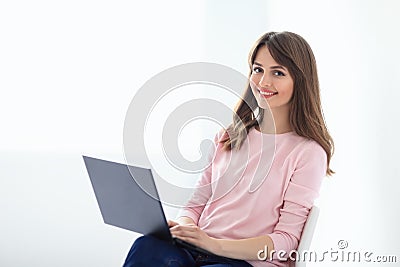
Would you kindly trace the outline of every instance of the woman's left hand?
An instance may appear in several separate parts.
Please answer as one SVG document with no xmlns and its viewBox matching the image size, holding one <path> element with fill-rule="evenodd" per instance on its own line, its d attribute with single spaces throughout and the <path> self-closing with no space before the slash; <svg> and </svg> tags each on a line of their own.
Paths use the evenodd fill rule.
<svg viewBox="0 0 400 267">
<path fill-rule="evenodd" d="M 213 238 L 209 236 L 202 230 L 198 226 L 193 224 L 194 225 L 176 225 L 170 228 L 170 231 L 173 236 L 190 243 L 199 247 L 207 250 L 215 254 L 219 254 L 220 246 L 217 239 Z"/>
</svg>

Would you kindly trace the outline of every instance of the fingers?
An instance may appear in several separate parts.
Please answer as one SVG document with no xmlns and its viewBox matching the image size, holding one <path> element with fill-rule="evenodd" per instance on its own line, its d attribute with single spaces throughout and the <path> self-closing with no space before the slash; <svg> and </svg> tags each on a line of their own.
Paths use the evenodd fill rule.
<svg viewBox="0 0 400 267">
<path fill-rule="evenodd" d="M 193 225 L 188 226 L 184 225 L 177 225 L 175 226 L 170 228 L 170 231 L 172 235 L 178 237 L 193 238 L 197 238 L 199 235 L 199 229 L 197 226 Z"/>
<path fill-rule="evenodd" d="M 186 231 L 193 232 L 198 230 L 199 228 L 198 226 L 194 225 L 180 225 L 178 224 L 171 227 L 171 230 L 176 231 Z"/>
<path fill-rule="evenodd" d="M 176 222 L 171 220 L 169 220 L 167 221 L 168 225 L 169 228 L 173 227 L 177 225 L 180 225 Z"/>
<path fill-rule="evenodd" d="M 205 232 L 201 230 L 198 226 L 194 225 L 178 225 L 171 228 L 170 227 L 170 231 L 172 235 L 173 236 L 190 243 L 197 246 L 204 248 L 208 246 L 206 245 L 208 238 L 209 238 Z"/>
</svg>

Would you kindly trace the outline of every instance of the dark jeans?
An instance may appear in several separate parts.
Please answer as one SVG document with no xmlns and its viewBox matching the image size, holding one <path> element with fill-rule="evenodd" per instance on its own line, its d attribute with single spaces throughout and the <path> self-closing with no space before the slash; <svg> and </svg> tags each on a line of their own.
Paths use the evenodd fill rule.
<svg viewBox="0 0 400 267">
<path fill-rule="evenodd" d="M 188 249 L 176 246 L 169 242 L 163 241 L 151 236 L 142 236 L 137 239 L 132 246 L 128 254 L 123 267 L 195 267 L 199 266 L 226 267 L 251 267 L 251 265 L 245 261 L 215 256 L 210 256 Z"/>
</svg>

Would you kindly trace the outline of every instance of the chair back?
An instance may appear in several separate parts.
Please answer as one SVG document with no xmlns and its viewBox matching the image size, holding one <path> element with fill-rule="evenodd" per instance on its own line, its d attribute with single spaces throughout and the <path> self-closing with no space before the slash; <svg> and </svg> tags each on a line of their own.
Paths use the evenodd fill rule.
<svg viewBox="0 0 400 267">
<path fill-rule="evenodd" d="M 310 210 L 308 217 L 304 226 L 300 240 L 297 251 L 301 258 L 302 255 L 303 255 L 303 251 L 308 250 L 309 250 L 314 233 L 316 226 L 319 214 L 320 209 L 316 206 L 313 206 Z M 300 261 L 296 261 L 295 263 L 295 267 L 305 267 L 306 263 L 305 259 L 300 258 L 302 259 Z"/>
</svg>

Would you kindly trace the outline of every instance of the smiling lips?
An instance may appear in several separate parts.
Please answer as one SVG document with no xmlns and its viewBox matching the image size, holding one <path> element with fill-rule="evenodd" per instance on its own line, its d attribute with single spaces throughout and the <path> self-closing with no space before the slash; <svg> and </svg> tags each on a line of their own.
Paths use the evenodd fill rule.
<svg viewBox="0 0 400 267">
<path fill-rule="evenodd" d="M 274 95 L 278 94 L 278 92 L 276 92 L 269 90 L 258 90 L 261 95 L 265 98 L 268 98 L 273 96 Z"/>
</svg>

